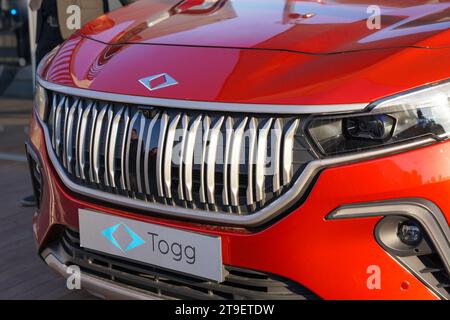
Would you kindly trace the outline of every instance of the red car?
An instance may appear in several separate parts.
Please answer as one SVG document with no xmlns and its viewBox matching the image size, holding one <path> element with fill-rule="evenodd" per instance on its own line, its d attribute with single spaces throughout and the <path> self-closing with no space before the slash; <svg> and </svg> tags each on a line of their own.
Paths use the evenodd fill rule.
<svg viewBox="0 0 450 320">
<path fill-rule="evenodd" d="M 49 266 L 68 278 L 80 267 L 82 287 L 104 298 L 173 299 L 450 299 L 450 29 L 450 1 L 440 0 L 395 1 L 391 0 L 328 0 L 306 1 L 258 0 L 140 1 L 92 21 L 47 56 L 39 65 L 35 105 L 27 148 L 34 189 L 39 205 L 32 222 L 40 256 Z"/>
</svg>

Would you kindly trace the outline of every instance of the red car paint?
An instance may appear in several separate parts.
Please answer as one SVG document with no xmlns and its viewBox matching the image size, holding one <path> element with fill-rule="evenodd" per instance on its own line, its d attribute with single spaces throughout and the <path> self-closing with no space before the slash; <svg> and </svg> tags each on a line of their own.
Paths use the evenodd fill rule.
<svg viewBox="0 0 450 320">
<path fill-rule="evenodd" d="M 409 1 L 376 1 L 383 11 L 381 31 L 366 29 L 367 8 L 373 1 L 266 1 L 236 0 L 223 2 L 213 13 L 189 12 L 189 5 L 174 13 L 167 1 L 141 1 L 93 21 L 62 45 L 54 57 L 43 63 L 38 73 L 43 79 L 56 84 L 104 92 L 153 97 L 204 101 L 303 105 L 366 103 L 419 86 L 449 78 L 450 58 L 449 1 Z M 33 116 L 30 128 L 31 143 L 38 152 L 43 164 L 44 191 L 41 209 L 34 216 L 34 229 L 40 249 L 53 238 L 53 226 L 60 225 L 78 228 L 78 208 L 87 208 L 144 221 L 187 230 L 221 236 L 224 264 L 269 272 L 297 281 L 324 299 L 437 299 L 436 295 L 388 254 L 375 240 L 373 232 L 380 217 L 331 221 L 324 218 L 334 209 L 344 204 L 412 197 L 424 198 L 436 204 L 450 222 L 450 165 L 450 142 L 445 142 L 390 156 L 327 169 L 322 172 L 304 203 L 277 222 L 259 231 L 223 227 L 141 215 L 133 210 L 114 209 L 106 203 L 100 205 L 71 193 L 60 181 L 48 157 L 41 127 Z M 150 92 L 135 79 L 163 72 L 171 74 L 181 85 Z M 381 290 L 369 290 L 367 286 L 367 268 L 376 264 L 383 270 Z M 290 19 L 289 13 L 316 13 L 307 19 Z M 152 27 L 146 22 L 163 14 L 166 19 Z"/>
</svg>

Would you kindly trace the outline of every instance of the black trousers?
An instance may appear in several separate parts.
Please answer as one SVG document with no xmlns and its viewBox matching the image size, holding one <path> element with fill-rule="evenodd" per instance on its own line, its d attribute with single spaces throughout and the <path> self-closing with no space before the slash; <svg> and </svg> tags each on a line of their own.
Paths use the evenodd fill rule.
<svg viewBox="0 0 450 320">
<path fill-rule="evenodd" d="M 63 39 L 60 32 L 59 27 L 54 27 L 49 24 L 45 21 L 43 21 L 37 37 L 36 60 L 38 64 L 44 56 L 57 46 L 63 42 Z"/>
</svg>

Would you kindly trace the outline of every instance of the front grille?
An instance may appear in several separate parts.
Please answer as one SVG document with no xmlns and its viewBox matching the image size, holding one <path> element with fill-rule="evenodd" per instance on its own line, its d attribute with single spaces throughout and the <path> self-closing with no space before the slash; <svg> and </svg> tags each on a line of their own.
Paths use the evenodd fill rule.
<svg viewBox="0 0 450 320">
<path fill-rule="evenodd" d="M 151 266 L 100 254 L 80 247 L 78 231 L 65 229 L 60 244 L 63 250 L 68 257 L 67 265 L 73 264 L 79 266 L 82 272 L 102 278 L 123 285 L 130 286 L 138 290 L 153 294 L 166 299 L 290 299 L 297 300 L 318 299 L 318 297 L 302 286 L 292 281 L 276 276 L 250 270 L 225 266 L 229 273 L 221 284 L 183 275 Z"/>
<path fill-rule="evenodd" d="M 129 105 L 79 98 L 56 93 L 48 93 L 52 102 L 47 121 L 52 147 L 68 178 L 79 185 L 146 202 L 219 213 L 249 215 L 270 204 L 289 189 L 307 163 L 313 160 L 314 156 L 300 130 L 302 118 L 295 116 L 271 116 L 189 111 L 165 108 Z"/>
</svg>

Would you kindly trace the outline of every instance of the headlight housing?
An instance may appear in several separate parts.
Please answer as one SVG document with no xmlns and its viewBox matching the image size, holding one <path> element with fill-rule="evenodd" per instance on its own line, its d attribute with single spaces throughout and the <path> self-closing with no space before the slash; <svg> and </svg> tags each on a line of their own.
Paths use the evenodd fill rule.
<svg viewBox="0 0 450 320">
<path fill-rule="evenodd" d="M 38 84 L 36 86 L 34 104 L 36 112 L 40 119 L 43 121 L 46 119 L 48 102 L 47 93 L 45 89 L 46 88 L 44 88 Z"/>
<path fill-rule="evenodd" d="M 370 105 L 365 113 L 322 116 L 314 117 L 307 123 L 307 132 L 321 154 L 325 156 L 329 156 L 387 146 L 417 139 L 429 137 L 440 140 L 450 137 L 450 82 L 448 82 L 433 85 L 386 99 Z"/>
</svg>

